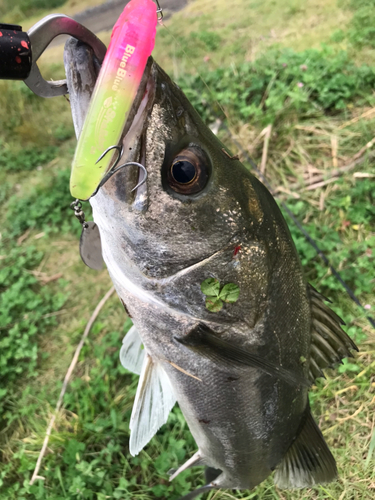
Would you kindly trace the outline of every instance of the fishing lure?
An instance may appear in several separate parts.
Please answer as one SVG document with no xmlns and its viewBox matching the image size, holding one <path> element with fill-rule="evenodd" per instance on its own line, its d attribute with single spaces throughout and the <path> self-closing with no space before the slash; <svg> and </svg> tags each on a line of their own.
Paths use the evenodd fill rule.
<svg viewBox="0 0 375 500">
<path fill-rule="evenodd" d="M 118 144 L 132 104 L 134 100 L 148 59 L 154 47 L 157 21 L 157 12 L 155 3 L 151 0 L 131 0 L 124 9 L 113 29 L 109 46 L 95 86 L 83 128 L 79 138 L 73 161 L 70 183 L 72 197 L 86 201 L 94 193 L 108 169 L 113 155 L 106 155 L 98 160 L 102 153 L 114 144 Z"/>
</svg>

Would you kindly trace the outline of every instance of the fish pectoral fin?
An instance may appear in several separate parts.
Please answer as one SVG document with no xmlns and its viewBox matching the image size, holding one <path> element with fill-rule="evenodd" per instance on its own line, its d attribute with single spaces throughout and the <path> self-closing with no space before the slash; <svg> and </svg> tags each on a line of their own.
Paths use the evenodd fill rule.
<svg viewBox="0 0 375 500">
<path fill-rule="evenodd" d="M 335 313 L 324 303 L 325 297 L 318 292 L 310 285 L 308 285 L 308 292 L 310 299 L 312 318 L 312 341 L 310 351 L 309 377 L 312 383 L 319 377 L 324 377 L 322 369 L 332 367 L 346 357 L 353 357 L 349 349 L 358 350 L 355 344 L 339 325 L 344 324 L 340 317 Z"/>
<path fill-rule="evenodd" d="M 130 438 L 129 449 L 132 456 L 137 455 L 156 433 L 162 425 L 167 422 L 168 416 L 176 401 L 169 378 L 162 367 L 159 363 L 154 363 L 151 357 L 146 353 L 143 364 L 130 421 Z"/>
<path fill-rule="evenodd" d="M 128 370 L 136 374 L 140 375 L 145 354 L 143 347 L 142 341 L 137 330 L 134 325 L 130 329 L 125 336 L 123 340 L 123 344 L 120 351 L 120 361 L 123 367 Z"/>
<path fill-rule="evenodd" d="M 277 466 L 274 481 L 277 486 L 282 489 L 310 487 L 316 484 L 323 484 L 333 481 L 337 476 L 336 462 L 327 445 L 321 432 L 313 418 L 309 406 L 306 411 L 302 429 L 290 447 L 281 463 Z"/>
<path fill-rule="evenodd" d="M 260 356 L 233 344 L 221 338 L 207 326 L 203 324 L 199 325 L 183 337 L 175 337 L 175 340 L 194 351 L 198 354 L 208 359 L 222 367 L 231 368 L 252 367 L 257 368 L 272 376 L 281 379 L 289 384 L 293 386 L 300 385 L 308 387 L 312 384 L 302 376 L 266 360 Z"/>
</svg>

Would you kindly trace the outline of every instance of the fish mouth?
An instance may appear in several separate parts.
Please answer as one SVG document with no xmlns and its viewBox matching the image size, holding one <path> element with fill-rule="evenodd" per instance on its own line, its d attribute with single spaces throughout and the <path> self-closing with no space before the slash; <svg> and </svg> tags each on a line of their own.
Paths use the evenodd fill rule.
<svg viewBox="0 0 375 500">
<path fill-rule="evenodd" d="M 116 163 L 120 166 L 129 162 L 136 162 L 144 165 L 145 159 L 145 134 L 147 122 L 147 115 L 154 102 L 156 76 L 153 60 L 151 56 L 147 63 L 135 97 L 132 104 L 118 144 L 112 146 L 122 146 L 121 159 L 116 152 L 112 152 L 113 157 L 104 175 L 108 175 Z M 64 62 L 69 92 L 73 122 L 77 138 L 80 136 L 100 69 L 100 65 L 96 59 L 91 48 L 71 37 L 65 44 L 64 55 Z M 123 185 L 121 200 L 133 205 L 135 209 L 144 210 L 147 206 L 147 191 L 146 182 L 135 191 L 131 191 L 141 181 L 143 172 L 138 170 L 137 166 L 129 166 L 121 169 L 98 188 L 94 196 L 103 189 L 107 190 L 113 184 L 112 178 L 118 186 Z"/>
<path fill-rule="evenodd" d="M 139 122 L 140 113 L 144 110 L 151 97 L 153 96 L 151 91 L 155 80 L 152 74 L 153 58 L 150 56 L 147 63 L 142 77 L 135 97 L 129 112 L 129 114 L 122 133 L 121 139 L 125 150 L 128 141 L 125 140 L 132 130 Z"/>
<path fill-rule="evenodd" d="M 143 212 L 147 210 L 148 202 L 147 182 L 145 180 L 147 170 L 146 159 L 146 138 L 147 118 L 148 114 L 154 103 L 155 89 L 155 77 L 153 69 L 153 60 L 150 56 L 144 72 L 135 98 L 132 105 L 120 139 L 120 145 L 122 149 L 120 158 L 115 155 L 108 169 L 107 174 L 111 172 L 114 168 L 119 169 L 111 178 L 111 182 L 105 183 L 101 188 L 112 190 L 111 185 L 115 187 L 117 197 L 131 206 L 134 210 Z M 144 166 L 144 170 L 134 165 L 130 164 L 137 163 Z"/>
</svg>

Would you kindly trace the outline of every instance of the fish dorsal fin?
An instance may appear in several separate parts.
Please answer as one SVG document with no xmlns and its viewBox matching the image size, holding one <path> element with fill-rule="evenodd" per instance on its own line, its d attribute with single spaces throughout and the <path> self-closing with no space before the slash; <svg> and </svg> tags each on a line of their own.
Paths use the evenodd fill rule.
<svg viewBox="0 0 375 500">
<path fill-rule="evenodd" d="M 324 377 L 322 369 L 332 367 L 346 357 L 352 357 L 350 349 L 358 350 L 355 344 L 339 325 L 344 324 L 340 317 L 335 313 L 324 303 L 325 297 L 318 292 L 310 285 L 308 285 L 308 292 L 310 299 L 312 318 L 312 340 L 310 352 L 309 379 L 313 382 L 317 378 Z"/>
<path fill-rule="evenodd" d="M 151 357 L 146 353 L 144 358 L 138 386 L 130 421 L 130 452 L 132 456 L 137 455 L 156 433 L 161 426 L 167 422 L 168 416 L 176 401 L 169 379 L 160 363 L 154 363 Z"/>
<path fill-rule="evenodd" d="M 123 344 L 120 351 L 120 361 L 123 367 L 128 370 L 136 374 L 140 375 L 143 362 L 145 354 L 143 347 L 142 341 L 134 325 L 130 329 L 125 336 L 123 340 Z"/>
<path fill-rule="evenodd" d="M 333 481 L 337 476 L 337 470 L 335 460 L 328 447 L 322 434 L 312 416 L 309 407 L 306 411 L 302 429 L 289 449 L 284 458 L 277 468 L 274 479 L 275 484 L 282 489 L 310 487 L 316 484 L 323 484 Z"/>
</svg>

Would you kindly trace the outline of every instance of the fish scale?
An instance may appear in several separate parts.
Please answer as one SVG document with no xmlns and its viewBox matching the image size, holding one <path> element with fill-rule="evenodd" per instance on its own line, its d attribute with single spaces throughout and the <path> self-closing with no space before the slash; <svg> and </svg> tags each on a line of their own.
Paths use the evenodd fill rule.
<svg viewBox="0 0 375 500">
<path fill-rule="evenodd" d="M 194 322 L 184 323 L 177 315 L 173 320 L 167 315 L 161 315 L 157 307 L 148 307 L 146 312 L 141 301 L 136 300 L 117 284 L 117 291 L 126 304 L 134 323 L 142 334 L 142 339 L 146 349 L 154 358 L 163 360 L 163 366 L 171 381 L 175 391 L 175 396 L 181 408 L 196 442 L 200 444 L 203 462 L 215 468 L 225 469 L 224 487 L 235 488 L 251 488 L 267 477 L 286 452 L 288 445 L 293 438 L 300 419 L 300 410 L 285 415 L 285 408 L 292 408 L 294 399 L 300 398 L 299 407 L 306 408 L 306 390 L 303 395 L 298 387 L 293 391 L 288 384 L 282 384 L 252 368 L 241 370 L 223 371 L 210 361 L 198 362 L 197 356 L 186 349 L 177 348 L 173 338 L 182 336 L 196 324 Z M 287 422 L 282 437 L 277 424 L 281 417 Z M 180 367 L 201 380 L 196 380 L 175 368 L 171 363 Z M 273 402 L 276 411 L 267 413 L 265 405 Z M 275 403 L 275 387 L 278 387 L 279 395 L 282 405 Z M 257 463 L 264 463 L 263 467 L 254 467 L 252 456 L 257 456 Z M 229 338 L 234 336 L 237 332 L 233 329 L 225 333 Z M 239 465 L 249 453 L 249 449 L 252 452 L 241 468 Z M 230 468 L 224 468 L 223 463 L 235 464 Z M 212 391 L 219 386 L 220 392 Z M 275 426 L 279 432 L 274 432 Z M 225 440 L 225 435 L 231 438 Z"/>
<path fill-rule="evenodd" d="M 134 323 L 120 353 L 123 365 L 141 374 L 130 422 L 130 453 L 137 454 L 166 421 L 175 401 L 179 403 L 198 448 L 198 452 L 176 471 L 172 478 L 187 467 L 203 464 L 218 470 L 212 477 L 208 486 L 184 497 L 190 500 L 210 488 L 253 488 L 275 470 L 274 481 L 281 488 L 307 487 L 335 480 L 337 473 L 335 461 L 311 415 L 308 400 L 309 386 L 332 361 L 351 355 L 354 344 L 341 328 L 339 319 L 324 303 L 324 298 L 305 282 L 300 262 L 287 226 L 276 203 L 269 192 L 238 160 L 223 152 L 224 146 L 203 123 L 182 92 L 150 57 L 122 137 L 124 151 L 122 160 L 143 161 L 149 175 L 140 192 L 131 193 L 135 173 L 125 169 L 112 176 L 90 200 L 95 221 L 100 231 L 103 257 L 120 298 Z M 93 64 L 88 52 L 70 41 L 65 50 L 66 70 L 74 117 L 85 115 L 85 108 L 80 106 L 92 89 Z M 231 303 L 224 303 L 214 312 L 207 307 L 205 294 L 201 292 L 202 283 L 213 277 L 221 288 L 229 283 L 237 287 L 240 295 Z M 80 52 L 87 61 L 87 74 L 72 63 Z M 173 177 L 178 170 L 194 173 L 184 184 Z M 77 73 L 86 86 L 76 87 Z"/>
</svg>

